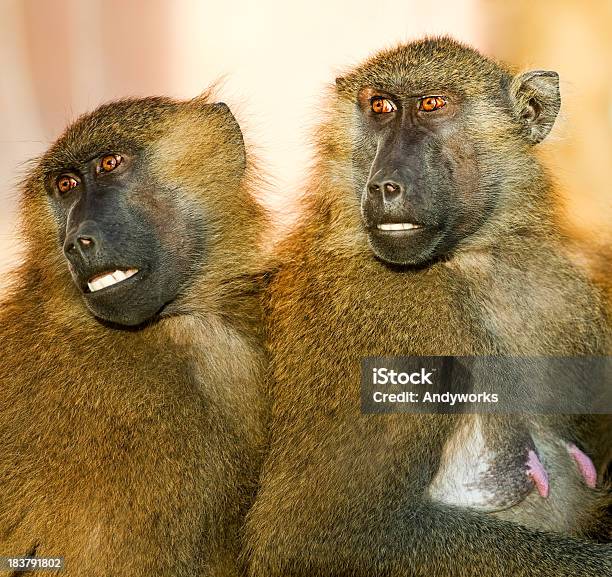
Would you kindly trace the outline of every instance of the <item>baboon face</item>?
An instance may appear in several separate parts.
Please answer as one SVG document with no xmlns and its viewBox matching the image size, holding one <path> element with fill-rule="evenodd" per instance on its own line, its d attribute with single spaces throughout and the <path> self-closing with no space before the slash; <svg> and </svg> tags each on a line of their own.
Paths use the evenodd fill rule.
<svg viewBox="0 0 612 577">
<path fill-rule="evenodd" d="M 469 193 L 470 189 L 477 186 L 478 165 L 473 147 L 459 137 L 462 131 L 460 98 L 446 90 L 426 90 L 423 95 L 398 94 L 366 86 L 359 91 L 358 100 L 364 127 L 376 142 L 376 150 L 361 198 L 362 217 L 373 252 L 383 260 L 396 264 L 416 264 L 448 251 L 456 240 L 456 230 L 458 218 L 456 196 Z M 480 206 L 475 214 L 469 215 L 474 222 L 485 217 L 486 206 Z"/>
<path fill-rule="evenodd" d="M 218 208 L 203 198 L 207 188 L 236 187 L 244 168 L 244 151 L 240 129 L 225 105 L 178 103 L 163 99 L 145 99 L 138 101 L 125 101 L 107 105 L 77 121 L 48 152 L 42 162 L 45 184 L 67 268 L 87 308 L 99 319 L 121 325 L 135 326 L 150 320 L 181 295 L 207 265 L 211 236 L 217 234 L 215 223 L 221 218 Z M 200 151 L 191 165 L 186 151 L 190 148 Z M 189 122 L 191 127 L 178 134 L 175 126 Z M 220 169 L 228 174 L 227 182 L 220 183 Z M 188 143 L 176 141 L 182 136 Z M 206 142 L 212 136 L 216 142 Z M 223 155 L 225 147 L 232 149 Z"/>
<path fill-rule="evenodd" d="M 499 193 L 503 180 L 514 173 L 521 160 L 517 155 L 530 155 L 527 144 L 541 140 L 550 129 L 559 106 L 557 74 L 539 72 L 522 75 L 514 83 L 510 73 L 472 50 L 445 39 L 412 44 L 380 54 L 337 83 L 341 99 L 352 99 L 354 120 L 353 163 L 357 193 L 360 197 L 362 221 L 372 249 L 379 258 L 389 263 L 403 265 L 419 265 L 444 256 L 485 223 L 500 202 Z"/>
</svg>

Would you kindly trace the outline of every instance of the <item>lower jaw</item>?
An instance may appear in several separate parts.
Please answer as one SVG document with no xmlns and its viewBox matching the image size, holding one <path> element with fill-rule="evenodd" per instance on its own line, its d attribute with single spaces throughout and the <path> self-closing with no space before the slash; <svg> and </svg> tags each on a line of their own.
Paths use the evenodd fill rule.
<svg viewBox="0 0 612 577">
<path fill-rule="evenodd" d="M 389 264 L 401 266 L 419 266 L 424 264 L 433 260 L 438 244 L 438 240 L 435 235 L 429 236 L 423 239 L 423 229 L 418 229 L 413 232 L 391 233 L 383 233 L 383 235 L 369 235 L 369 243 L 372 250 L 378 258 Z"/>
<path fill-rule="evenodd" d="M 146 311 L 141 314 L 137 314 L 133 309 L 122 311 L 115 309 L 110 309 L 88 305 L 89 313 L 100 322 L 118 327 L 138 327 L 146 324 L 153 320 L 156 315 L 156 311 Z"/>
</svg>

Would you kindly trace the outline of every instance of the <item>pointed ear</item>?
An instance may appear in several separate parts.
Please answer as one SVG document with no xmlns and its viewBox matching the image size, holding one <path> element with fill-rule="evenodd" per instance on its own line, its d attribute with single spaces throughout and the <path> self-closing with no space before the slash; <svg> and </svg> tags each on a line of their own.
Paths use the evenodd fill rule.
<svg viewBox="0 0 612 577">
<path fill-rule="evenodd" d="M 527 140 L 533 144 L 541 142 L 548 134 L 552 128 L 560 108 L 559 76 L 556 72 L 536 70 L 527 72 L 516 76 L 511 83 L 511 94 L 512 102 L 516 115 L 523 124 Z"/>
<path fill-rule="evenodd" d="M 223 126 L 228 135 L 227 141 L 233 143 L 236 148 L 237 155 L 240 157 L 241 167 L 243 171 L 246 166 L 246 150 L 242 131 L 240 126 L 227 104 L 223 102 L 217 102 L 209 105 L 215 113 L 221 115 L 223 122 Z"/>
<path fill-rule="evenodd" d="M 242 172 L 246 167 L 246 149 L 241 127 L 228 106 L 223 102 L 210 102 L 210 92 L 206 92 L 188 101 L 195 111 L 194 122 L 203 121 L 205 128 L 201 134 L 212 134 L 213 140 L 225 143 L 228 147 L 224 149 L 232 152 L 228 158 L 228 163 L 232 162 Z"/>
</svg>

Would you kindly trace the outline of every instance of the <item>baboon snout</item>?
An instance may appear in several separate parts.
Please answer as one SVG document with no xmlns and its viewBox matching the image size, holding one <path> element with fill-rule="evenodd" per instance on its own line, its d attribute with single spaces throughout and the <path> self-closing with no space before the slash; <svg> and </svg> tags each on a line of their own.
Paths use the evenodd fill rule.
<svg viewBox="0 0 612 577">
<path fill-rule="evenodd" d="M 100 230 L 98 226 L 94 221 L 89 220 L 81 223 L 77 228 L 72 230 L 66 237 L 64 244 L 64 253 L 70 259 L 81 258 L 87 261 L 100 248 L 102 239 Z"/>
<path fill-rule="evenodd" d="M 374 179 L 369 181 L 367 186 L 369 194 L 373 196 L 381 195 L 384 202 L 389 202 L 403 195 L 405 190 L 405 186 L 402 183 L 392 179 L 383 179 Z"/>
<path fill-rule="evenodd" d="M 366 185 L 367 193 L 373 202 L 381 202 L 387 205 L 403 201 L 409 189 L 408 175 L 400 168 L 396 166 L 382 165 L 377 170 L 373 170 Z"/>
</svg>

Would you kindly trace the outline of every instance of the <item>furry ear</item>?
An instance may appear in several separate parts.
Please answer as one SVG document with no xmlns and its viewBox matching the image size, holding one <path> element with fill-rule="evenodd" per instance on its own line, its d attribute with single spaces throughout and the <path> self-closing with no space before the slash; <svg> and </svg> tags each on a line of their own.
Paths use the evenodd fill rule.
<svg viewBox="0 0 612 577">
<path fill-rule="evenodd" d="M 514 78 L 511 85 L 511 96 L 514 109 L 517 116 L 524 126 L 527 140 L 534 145 L 541 142 L 548 134 L 552 128 L 559 111 L 561 102 L 559 87 L 559 77 L 556 72 L 536 70 L 523 73 Z"/>
<path fill-rule="evenodd" d="M 216 102 L 209 105 L 215 114 L 220 114 L 223 120 L 223 124 L 228 133 L 228 140 L 234 142 L 237 151 L 240 151 L 241 168 L 244 172 L 246 165 L 246 150 L 242 130 L 237 120 L 228 105 L 223 102 Z"/>
<path fill-rule="evenodd" d="M 206 124 L 212 121 L 218 132 L 216 134 L 222 137 L 226 143 L 233 145 L 233 155 L 232 160 L 237 160 L 237 171 L 244 172 L 246 165 L 246 150 L 242 130 L 237 120 L 229 107 L 226 103 L 220 101 L 214 102 L 211 90 L 209 90 L 196 97 L 191 99 L 189 103 L 193 112 L 191 119 L 196 126 L 199 121 Z M 208 134 L 205 129 L 201 134 Z"/>
</svg>

